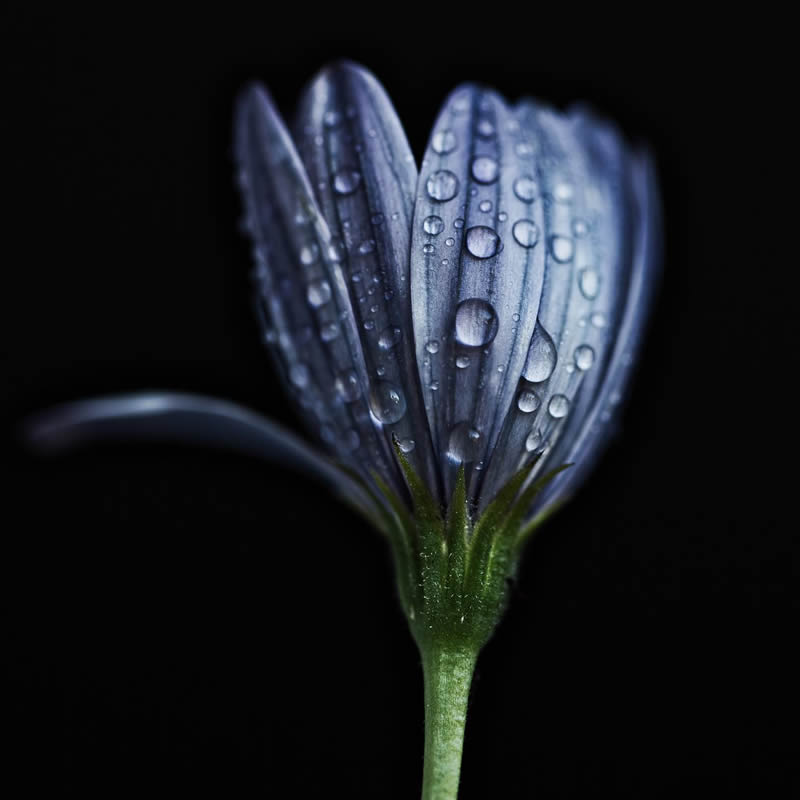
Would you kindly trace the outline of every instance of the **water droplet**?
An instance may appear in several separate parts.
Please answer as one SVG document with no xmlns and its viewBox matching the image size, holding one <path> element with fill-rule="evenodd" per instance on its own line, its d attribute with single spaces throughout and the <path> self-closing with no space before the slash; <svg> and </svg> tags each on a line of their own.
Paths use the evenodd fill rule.
<svg viewBox="0 0 800 800">
<path fill-rule="evenodd" d="M 351 369 L 339 374 L 336 379 L 334 387 L 337 394 L 344 403 L 352 403 L 360 397 L 361 393 L 361 388 L 356 371 Z"/>
<path fill-rule="evenodd" d="M 565 181 L 558 184 L 554 187 L 554 196 L 557 202 L 568 203 L 572 201 L 574 193 L 573 187 L 571 183 Z"/>
<path fill-rule="evenodd" d="M 540 448 L 542 441 L 542 435 L 540 430 L 532 430 L 526 439 L 525 443 L 525 447 L 528 452 L 532 452 Z"/>
<path fill-rule="evenodd" d="M 329 260 L 335 263 L 341 262 L 343 259 L 343 252 L 341 244 L 337 242 L 332 241 L 329 245 L 327 251 Z"/>
<path fill-rule="evenodd" d="M 497 315 L 492 305 L 480 298 L 471 298 L 460 302 L 456 310 L 455 321 L 455 334 L 458 342 L 465 346 L 472 347 L 481 347 L 487 345 L 495 338 L 498 328 L 498 322 Z"/>
<path fill-rule="evenodd" d="M 491 228 L 487 226 L 475 226 L 468 229 L 466 233 L 466 247 L 469 253 L 477 258 L 483 259 L 492 257 L 497 253 L 500 242 L 500 238 L 496 232 Z"/>
<path fill-rule="evenodd" d="M 499 164 L 495 159 L 487 156 L 478 156 L 472 161 L 471 170 L 474 180 L 482 184 L 490 184 L 497 180 L 499 173 Z"/>
<path fill-rule="evenodd" d="M 532 157 L 534 150 L 533 146 L 528 142 L 518 142 L 515 148 L 515 151 L 518 157 L 523 158 L 528 158 Z"/>
<path fill-rule="evenodd" d="M 455 239 L 451 237 L 448 237 L 445 241 L 446 246 L 450 247 L 454 246 L 455 242 Z"/>
<path fill-rule="evenodd" d="M 404 439 L 398 439 L 397 442 L 399 448 L 405 455 L 413 451 L 415 447 L 415 440 L 408 438 Z"/>
<path fill-rule="evenodd" d="M 359 254 L 364 255 L 368 254 L 372 252 L 376 249 L 376 243 L 374 239 L 367 239 L 359 245 L 358 250 Z"/>
<path fill-rule="evenodd" d="M 479 431 L 471 426 L 469 422 L 458 422 L 451 430 L 449 435 L 447 456 L 452 460 L 458 463 L 468 463 L 474 461 L 480 449 L 481 435 Z"/>
<path fill-rule="evenodd" d="M 375 329 L 375 321 L 372 319 L 367 319 L 363 324 L 363 328 L 368 331 L 371 331 Z"/>
<path fill-rule="evenodd" d="M 513 226 L 512 231 L 515 240 L 522 246 L 526 248 L 532 248 L 538 241 L 539 235 L 539 231 L 538 227 L 534 221 L 527 219 L 520 219 L 515 222 Z"/>
<path fill-rule="evenodd" d="M 423 229 L 425 233 L 432 235 L 438 235 L 444 228 L 444 222 L 441 217 L 434 215 L 429 215 L 423 222 Z"/>
<path fill-rule="evenodd" d="M 319 248 L 316 243 L 311 243 L 302 247 L 299 255 L 301 263 L 305 265 L 310 265 L 316 260 L 319 254 Z"/>
<path fill-rule="evenodd" d="M 432 149 L 437 153 L 441 155 L 447 154 L 455 150 L 457 146 L 457 138 L 454 132 L 449 129 L 443 129 L 435 133 L 432 139 Z"/>
<path fill-rule="evenodd" d="M 478 135 L 484 138 L 491 138 L 495 133 L 495 127 L 489 119 L 483 118 L 478 121 L 476 128 Z"/>
<path fill-rule="evenodd" d="M 576 348 L 574 355 L 575 364 L 580 371 L 585 371 L 591 368 L 595 359 L 595 352 L 591 346 L 584 344 Z"/>
<path fill-rule="evenodd" d="M 500 213 L 499 211 L 497 218 L 499 222 L 503 222 L 507 220 L 508 216 L 507 212 L 502 211 Z"/>
<path fill-rule="evenodd" d="M 370 386 L 369 405 L 374 416 L 383 424 L 394 424 L 404 416 L 406 409 L 406 401 L 401 389 L 387 381 L 379 381 Z"/>
<path fill-rule="evenodd" d="M 378 342 L 379 347 L 384 350 L 390 350 L 398 343 L 401 337 L 401 328 L 394 326 L 390 326 L 385 328 L 384 328 L 379 337 Z"/>
<path fill-rule="evenodd" d="M 321 279 L 309 283 L 307 287 L 307 301 L 313 307 L 317 308 L 329 302 L 331 295 L 331 287 L 327 280 Z"/>
<path fill-rule="evenodd" d="M 432 199 L 436 201 L 443 202 L 450 200 L 458 194 L 459 184 L 457 176 L 452 172 L 448 170 L 438 170 L 430 175 L 426 183 L 427 192 Z"/>
<path fill-rule="evenodd" d="M 533 202 L 538 192 L 538 186 L 535 180 L 529 176 L 521 176 L 514 181 L 513 188 L 514 192 L 519 199 L 527 203 Z"/>
<path fill-rule="evenodd" d="M 534 411 L 540 406 L 540 400 L 537 394 L 533 390 L 527 389 L 520 390 L 517 400 L 517 405 L 520 411 L 524 413 L 529 413 Z"/>
<path fill-rule="evenodd" d="M 573 240 L 571 238 L 558 235 L 550 236 L 550 250 L 555 260 L 560 263 L 568 262 L 573 258 L 574 252 Z"/>
<path fill-rule="evenodd" d="M 581 292 L 587 299 L 592 300 L 597 296 L 600 286 L 600 279 L 598 273 L 593 269 L 587 268 L 580 271 L 578 280 Z"/>
<path fill-rule="evenodd" d="M 323 119 L 324 125 L 329 128 L 337 127 L 341 122 L 342 118 L 341 114 L 335 110 L 329 110 L 324 113 Z"/>
<path fill-rule="evenodd" d="M 588 231 L 588 226 L 585 220 L 578 218 L 573 221 L 572 226 L 572 230 L 574 235 L 579 238 L 585 236 Z"/>
<path fill-rule="evenodd" d="M 590 321 L 593 326 L 597 328 L 605 328 L 607 324 L 606 315 L 602 312 L 597 311 L 597 312 L 592 313 Z"/>
<path fill-rule="evenodd" d="M 468 355 L 459 355 L 455 361 L 457 368 L 462 369 L 467 368 L 470 364 L 471 360 Z"/>
<path fill-rule="evenodd" d="M 556 347 L 550 335 L 538 321 L 535 326 L 522 375 L 528 382 L 537 383 L 547 380 L 552 374 L 555 368 L 557 357 Z"/>
<path fill-rule="evenodd" d="M 479 210 L 482 212 L 487 213 L 492 210 L 492 202 L 489 200 L 483 200 L 479 205 Z"/>
<path fill-rule="evenodd" d="M 435 354 L 439 351 L 440 347 L 439 341 L 434 339 L 429 341 L 425 346 L 426 351 L 431 354 Z"/>
<path fill-rule="evenodd" d="M 289 370 L 289 379 L 292 384 L 298 388 L 305 388 L 310 383 L 310 372 L 308 366 L 302 363 L 294 363 Z"/>
<path fill-rule="evenodd" d="M 424 245 L 422 249 L 425 254 L 429 255 L 435 253 L 435 246 L 429 243 Z"/>
<path fill-rule="evenodd" d="M 563 418 L 567 414 L 569 407 L 569 400 L 564 394 L 554 394 L 550 400 L 548 406 L 548 411 L 551 416 L 556 419 Z"/>
<path fill-rule="evenodd" d="M 341 169 L 334 174 L 333 181 L 333 187 L 335 192 L 341 195 L 347 195 L 353 193 L 358 187 L 361 181 L 361 175 L 357 170 L 351 169 Z"/>
<path fill-rule="evenodd" d="M 429 388 L 433 391 L 438 391 L 440 384 L 438 380 L 434 380 L 429 384 Z"/>
<path fill-rule="evenodd" d="M 385 219 L 384 214 L 378 212 L 371 216 L 371 221 L 372 225 L 377 226 L 382 225 Z"/>
<path fill-rule="evenodd" d="M 465 221 L 462 217 L 459 217 L 455 219 L 453 223 L 453 227 L 457 229 L 460 229 L 464 227 Z"/>
<path fill-rule="evenodd" d="M 323 326 L 320 330 L 320 336 L 323 341 L 328 342 L 338 337 L 339 333 L 339 326 L 335 323 L 330 323 Z"/>
</svg>

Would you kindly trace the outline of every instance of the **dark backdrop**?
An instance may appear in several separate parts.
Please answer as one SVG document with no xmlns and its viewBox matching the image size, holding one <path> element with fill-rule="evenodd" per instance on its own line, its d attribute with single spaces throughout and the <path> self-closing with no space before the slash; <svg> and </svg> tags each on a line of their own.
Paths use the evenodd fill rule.
<svg viewBox="0 0 800 800">
<path fill-rule="evenodd" d="M 422 684 L 418 657 L 395 600 L 389 556 L 379 538 L 322 490 L 277 467 L 227 454 L 170 447 L 99 446 L 45 462 L 32 458 L 10 439 L 11 424 L 36 408 L 97 393 L 160 387 L 222 395 L 297 426 L 260 344 L 248 297 L 248 246 L 240 235 L 229 148 L 231 108 L 236 89 L 253 77 L 267 82 L 280 108 L 289 114 L 303 85 L 326 60 L 344 56 L 363 62 L 385 83 L 419 157 L 439 103 L 454 85 L 469 78 L 494 86 L 511 98 L 530 93 L 560 106 L 584 98 L 656 150 L 667 222 L 665 281 L 623 431 L 580 496 L 530 546 L 506 618 L 481 657 L 471 703 L 463 772 L 463 798 L 674 797 L 699 788 L 709 796 L 789 796 L 798 789 L 796 669 L 798 551 L 792 525 L 780 504 L 780 466 L 764 446 L 773 440 L 783 362 L 772 343 L 790 341 L 794 299 L 773 271 L 779 243 L 764 235 L 755 254 L 744 243 L 758 202 L 741 177 L 760 169 L 745 134 L 748 77 L 734 74 L 742 53 L 722 47 L 720 32 L 689 32 L 652 14 L 614 32 L 578 15 L 550 24 L 528 12 L 501 21 L 455 8 L 441 18 L 389 19 L 399 8 L 374 6 L 367 18 L 341 7 L 328 19 L 305 7 L 283 16 L 265 4 L 262 15 L 223 21 L 216 11 L 171 18 L 135 10 L 110 16 L 4 12 L 4 147 L 3 370 L 7 473 L 2 534 L 4 723 L 13 740 L 6 777 L 21 777 L 32 794 L 47 787 L 68 794 L 216 791 L 230 796 L 404 798 L 417 796 L 422 764 Z"/>
</svg>

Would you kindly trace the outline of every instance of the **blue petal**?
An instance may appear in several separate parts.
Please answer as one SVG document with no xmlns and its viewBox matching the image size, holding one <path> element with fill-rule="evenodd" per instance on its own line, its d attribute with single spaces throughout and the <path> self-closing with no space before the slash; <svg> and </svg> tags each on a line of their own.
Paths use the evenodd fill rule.
<svg viewBox="0 0 800 800">
<path fill-rule="evenodd" d="M 240 97 L 236 118 L 235 142 L 248 228 L 253 239 L 256 262 L 254 281 L 266 340 L 275 354 L 277 363 L 311 430 L 321 437 L 338 458 L 368 477 L 371 469 L 378 470 L 391 485 L 401 491 L 402 484 L 384 428 L 371 413 L 372 399 L 368 394 L 369 375 L 356 318 L 342 264 L 344 256 L 320 210 L 294 146 L 266 91 L 253 86 Z M 387 392 L 387 408 L 393 399 Z"/>
<path fill-rule="evenodd" d="M 385 92 L 372 75 L 357 65 L 342 61 L 323 70 L 304 92 L 293 134 L 320 207 L 341 250 L 349 294 L 367 370 L 368 383 L 361 388 L 371 399 L 371 414 L 383 423 L 387 441 L 394 434 L 400 441 L 412 466 L 436 492 L 436 468 L 420 390 L 413 339 L 408 259 L 417 170 L 402 126 Z"/>
</svg>

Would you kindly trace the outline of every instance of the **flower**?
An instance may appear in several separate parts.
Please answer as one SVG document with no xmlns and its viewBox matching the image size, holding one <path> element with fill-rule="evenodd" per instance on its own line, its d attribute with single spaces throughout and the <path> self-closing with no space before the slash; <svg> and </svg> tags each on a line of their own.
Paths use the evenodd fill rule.
<svg viewBox="0 0 800 800">
<path fill-rule="evenodd" d="M 645 150 L 631 151 L 614 127 L 581 106 L 563 115 L 532 99 L 510 106 L 494 91 L 470 84 L 455 89 L 438 115 L 419 172 L 396 113 L 379 83 L 361 67 L 344 61 L 324 68 L 305 91 L 291 136 L 264 88 L 254 85 L 242 92 L 235 115 L 235 154 L 245 213 L 244 225 L 253 242 L 255 300 L 265 342 L 309 429 L 322 445 L 323 453 L 256 414 L 224 401 L 192 395 L 153 393 L 84 401 L 47 412 L 30 426 L 30 439 L 45 446 L 105 435 L 161 436 L 228 445 L 292 462 L 327 482 L 386 534 L 394 553 L 400 600 L 423 657 L 426 700 L 426 752 L 423 798 L 456 796 L 466 701 L 476 657 L 503 613 L 508 586 L 526 539 L 581 484 L 612 434 L 638 350 L 659 271 L 660 233 L 655 171 Z"/>
</svg>

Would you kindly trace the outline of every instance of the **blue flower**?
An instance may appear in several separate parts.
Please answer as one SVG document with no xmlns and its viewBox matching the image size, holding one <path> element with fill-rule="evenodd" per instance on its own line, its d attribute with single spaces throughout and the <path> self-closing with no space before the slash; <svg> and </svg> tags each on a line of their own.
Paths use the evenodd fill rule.
<svg viewBox="0 0 800 800">
<path fill-rule="evenodd" d="M 355 64 L 337 63 L 323 70 L 304 93 L 291 135 L 263 87 L 251 86 L 239 98 L 235 120 L 235 158 L 255 264 L 252 276 L 263 339 L 318 448 L 234 403 L 192 395 L 153 393 L 88 400 L 46 412 L 29 428 L 32 440 L 47 447 L 99 436 L 154 436 L 222 444 L 291 463 L 321 478 L 386 534 L 394 553 L 400 599 L 423 658 L 426 700 L 426 754 L 423 797 L 456 797 L 467 695 L 476 657 L 503 613 L 508 585 L 527 537 L 583 482 L 611 436 L 631 375 L 656 284 L 660 253 L 659 207 L 653 165 L 646 152 L 631 150 L 613 126 L 580 107 L 563 114 L 531 99 L 510 106 L 495 91 L 465 84 L 448 97 L 436 121 L 419 170 L 392 105 L 376 79 Z"/>
</svg>

